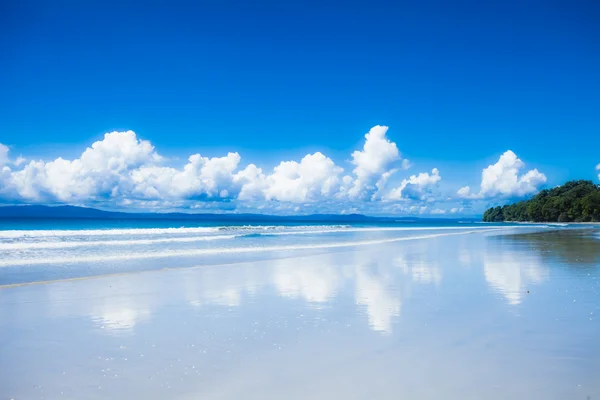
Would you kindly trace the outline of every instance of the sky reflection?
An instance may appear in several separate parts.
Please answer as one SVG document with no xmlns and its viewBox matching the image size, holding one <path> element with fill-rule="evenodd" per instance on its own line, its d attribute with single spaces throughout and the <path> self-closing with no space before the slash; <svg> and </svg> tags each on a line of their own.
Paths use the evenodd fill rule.
<svg viewBox="0 0 600 400">
<path fill-rule="evenodd" d="M 71 398 L 126 398 L 130 396 L 149 398 L 257 398 L 304 398 L 314 396 L 439 398 L 440 392 L 452 399 L 461 399 L 471 392 L 483 398 L 543 398 L 559 392 L 566 399 L 581 394 L 600 394 L 591 372 L 600 371 L 600 348 L 595 339 L 600 329 L 596 315 L 600 314 L 598 272 L 590 262 L 598 254 L 589 237 L 517 235 L 511 236 L 477 234 L 361 248 L 354 250 L 218 266 L 148 272 L 0 289 L 0 352 L 2 357 L 0 387 L 8 388 L 10 396 L 29 398 L 54 397 L 68 389 Z M 574 246 L 552 244 L 551 239 L 580 241 Z M 569 254 L 570 248 L 578 249 L 579 258 Z M 548 253 L 553 247 L 561 254 Z M 362 387 L 351 384 L 362 380 Z"/>
</svg>

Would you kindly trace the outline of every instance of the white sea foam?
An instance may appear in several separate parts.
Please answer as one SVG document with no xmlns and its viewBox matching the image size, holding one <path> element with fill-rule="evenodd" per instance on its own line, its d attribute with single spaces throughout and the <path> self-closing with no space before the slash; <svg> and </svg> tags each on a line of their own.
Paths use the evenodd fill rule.
<svg viewBox="0 0 600 400">
<path fill-rule="evenodd" d="M 12 239 L 19 238 L 46 237 L 68 237 L 91 236 L 139 235 L 201 234 L 202 233 L 207 234 L 225 231 L 274 231 L 286 229 L 294 230 L 313 229 L 316 227 L 323 229 L 342 229 L 347 225 L 329 225 L 317 226 L 313 225 L 301 226 L 285 226 L 279 225 L 275 226 L 251 225 L 243 226 L 228 226 L 206 227 L 155 228 L 138 228 L 120 229 L 68 230 L 0 230 L 0 238 Z"/>
<path fill-rule="evenodd" d="M 63 257 L 56 257 L 4 259 L 0 260 L 0 267 L 23 265 L 58 264 L 111 261 L 151 259 L 172 257 L 229 254 L 281 251 L 309 250 L 339 248 L 381 244 L 405 241 L 436 238 L 438 237 L 469 234 L 479 232 L 487 232 L 498 231 L 498 227 L 485 230 L 475 229 L 449 233 L 443 233 L 415 236 L 408 236 L 374 240 L 370 240 L 343 242 L 300 245 L 265 246 L 251 247 L 219 248 L 172 250 L 165 250 L 158 253 L 143 252 L 107 255 L 98 255 Z"/>
<path fill-rule="evenodd" d="M 42 249 L 58 249 L 82 247 L 107 246 L 120 246 L 143 245 L 151 245 L 161 243 L 188 243 L 202 241 L 229 240 L 243 235 L 226 235 L 200 236 L 184 237 L 166 238 L 148 239 L 126 240 L 87 241 L 61 242 L 22 242 L 0 243 L 0 250 L 19 250 Z"/>
<path fill-rule="evenodd" d="M 397 231 L 466 230 L 479 230 L 484 229 L 493 230 L 504 229 L 508 227 L 466 227 L 462 226 L 450 227 L 372 227 L 350 228 L 323 227 L 317 230 L 304 230 L 315 226 L 299 227 L 292 227 L 293 230 L 283 231 L 272 230 L 268 227 L 255 227 L 258 233 L 249 233 L 253 230 L 246 226 L 242 228 L 245 232 L 228 235 L 213 235 L 173 237 L 162 238 L 162 237 L 144 239 L 122 240 L 43 241 L 26 241 L 0 242 L 0 251 L 5 250 L 59 249 L 84 247 L 109 246 L 150 245 L 164 243 L 188 243 L 206 241 L 228 240 L 250 235 L 267 236 L 298 235 L 341 233 L 384 232 Z M 49 235 L 41 238 L 61 238 L 60 234 L 53 237 Z M 179 228 L 188 233 L 190 228 Z M 71 237 L 71 234 L 62 237 Z M 29 236 L 24 236 L 23 238 L 29 238 Z M 139 229 L 145 231 L 148 229 Z M 71 233 L 73 231 L 65 231 Z"/>
<path fill-rule="evenodd" d="M 120 229 L 106 229 L 84 230 L 10 230 L 0 231 L 0 238 L 18 238 L 41 237 L 66 237 L 89 236 L 102 236 L 125 235 L 145 235 L 168 234 L 187 234 L 210 233 L 217 232 L 219 228 L 213 227 L 195 227 L 193 228 L 142 228 Z"/>
<path fill-rule="evenodd" d="M 210 227 L 154 228 L 110 229 L 82 230 L 8 230 L 0 231 L 0 239 L 7 239 L 57 237 L 115 236 L 132 235 L 173 235 L 223 233 L 225 231 L 238 231 L 263 233 L 273 235 L 317 234 L 324 233 L 355 232 L 396 231 L 450 230 L 473 229 L 494 229 L 507 228 L 507 226 L 481 227 L 450 226 L 440 227 L 431 226 L 427 227 L 359 227 L 353 228 L 349 226 L 339 225 L 317 226 L 313 225 L 305 226 L 257 226 L 232 226 Z M 536 228 L 547 228 L 547 225 L 535 225 Z M 514 228 L 532 227 L 523 225 L 510 227 Z"/>
<path fill-rule="evenodd" d="M 263 235 L 288 235 L 311 234 L 331 233 L 352 232 L 380 232 L 401 231 L 405 231 L 450 230 L 465 230 L 469 229 L 474 230 L 489 229 L 504 229 L 507 227 L 472 227 L 454 226 L 438 227 L 432 226 L 430 227 L 364 227 L 356 228 L 334 229 L 308 231 L 290 231 L 266 233 Z M 513 228 L 519 228 L 518 226 Z"/>
</svg>

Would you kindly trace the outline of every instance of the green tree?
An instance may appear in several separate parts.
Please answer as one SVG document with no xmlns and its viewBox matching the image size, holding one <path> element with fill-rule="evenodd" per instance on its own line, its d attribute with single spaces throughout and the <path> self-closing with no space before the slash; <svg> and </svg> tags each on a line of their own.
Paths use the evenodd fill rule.
<svg viewBox="0 0 600 400">
<path fill-rule="evenodd" d="M 578 181 L 570 181 L 561 186 L 541 191 L 531 199 L 504 206 L 490 208 L 484 212 L 483 221 L 490 222 L 508 221 L 561 222 L 568 222 L 575 221 L 579 222 L 594 221 L 600 221 L 600 187 L 591 181 L 580 180 Z"/>
</svg>

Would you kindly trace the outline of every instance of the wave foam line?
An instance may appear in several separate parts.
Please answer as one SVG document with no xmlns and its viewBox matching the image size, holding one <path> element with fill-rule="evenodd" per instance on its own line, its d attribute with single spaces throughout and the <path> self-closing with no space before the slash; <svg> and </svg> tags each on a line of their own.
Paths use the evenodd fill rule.
<svg viewBox="0 0 600 400">
<path fill-rule="evenodd" d="M 269 235 L 295 235 L 310 234 L 333 233 L 344 233 L 367 232 L 403 231 L 413 231 L 444 230 L 465 230 L 469 229 L 474 230 L 480 230 L 485 229 L 489 230 L 498 229 L 507 229 L 508 227 L 474 227 L 452 226 L 438 227 L 432 226 L 430 227 L 363 227 L 357 228 L 333 229 L 308 231 L 295 231 L 273 232 L 263 233 L 262 235 L 268 236 Z M 524 228 L 520 226 L 509 227 L 511 228 Z"/>
<path fill-rule="evenodd" d="M 204 236 L 182 237 L 171 238 L 153 239 L 123 240 L 96 241 L 62 242 L 28 242 L 6 243 L 0 243 L 0 250 L 21 250 L 44 249 L 58 249 L 82 247 L 103 246 L 119 246 L 142 245 L 152 245 L 158 243 L 183 243 L 203 241 L 224 240 L 231 239 L 242 236 L 238 234 L 236 235 L 224 235 Z"/>
<path fill-rule="evenodd" d="M 0 242 L 0 251 L 6 250 L 57 249 L 100 246 L 152 245 L 159 243 L 189 243 L 201 241 L 223 240 L 232 239 L 249 235 L 248 233 L 240 233 L 229 235 L 213 235 L 186 237 L 163 238 L 151 239 L 94 241 L 58 242 L 18 242 L 4 243 Z M 256 235 L 263 236 L 298 235 L 340 233 L 372 232 L 385 231 L 413 231 L 436 230 L 454 230 L 505 229 L 508 227 L 458 227 L 402 227 L 392 228 L 388 227 L 372 228 L 357 228 L 310 230 L 302 230 L 290 231 L 257 233 Z M 516 226 L 510 228 L 524 228 L 521 226 Z"/>
<path fill-rule="evenodd" d="M 282 246 L 249 247 L 227 248 L 193 249 L 186 250 L 164 251 L 160 253 L 136 253 L 104 256 L 98 255 L 91 256 L 26 259 L 0 260 L 0 267 L 23 265 L 58 264 L 130 260 L 152 259 L 174 257 L 207 255 L 226 254 L 250 253 L 274 251 L 286 251 L 339 248 L 381 244 L 404 241 L 427 239 L 448 236 L 461 235 L 490 232 L 499 230 L 498 228 L 483 230 L 475 230 L 456 232 L 394 238 L 374 240 L 369 240 L 350 242 L 343 242 L 324 244 L 292 245 Z"/>
<path fill-rule="evenodd" d="M 313 229 L 317 226 L 234 226 L 212 227 L 180 228 L 143 228 L 121 229 L 75 230 L 14 230 L 0 231 L 0 238 L 11 239 L 41 237 L 60 237 L 93 236 L 134 235 L 184 234 L 211 233 L 222 232 L 226 230 L 235 231 L 249 231 L 253 230 L 262 231 L 269 235 L 286 235 L 353 232 L 394 231 L 452 230 L 471 229 L 494 229 L 517 228 L 548 228 L 548 225 L 535 225 L 480 227 L 448 226 L 440 227 L 433 226 L 429 227 L 362 227 L 354 228 L 342 225 L 319 226 L 320 229 Z"/>
<path fill-rule="evenodd" d="M 47 237 L 61 237 L 84 236 L 134 235 L 170 234 L 185 233 L 208 233 L 217 232 L 219 228 L 207 227 L 197 227 L 193 228 L 142 228 L 120 229 L 106 229 L 84 230 L 12 230 L 0 231 L 0 238 Z"/>
<path fill-rule="evenodd" d="M 148 235 L 171 234 L 186 234 L 213 233 L 227 231 L 249 231 L 253 230 L 264 231 L 274 231 L 284 229 L 296 230 L 307 229 L 313 229 L 318 226 L 310 225 L 306 226 L 262 225 L 244 225 L 234 226 L 200 227 L 158 228 L 139 228 L 117 229 L 69 230 L 8 230 L 0 231 L 0 238 L 12 239 L 16 238 L 45 237 L 63 237 L 86 236 L 102 236 L 125 235 Z M 346 227 L 346 225 L 324 225 L 319 227 L 323 229 L 340 229 Z"/>
</svg>

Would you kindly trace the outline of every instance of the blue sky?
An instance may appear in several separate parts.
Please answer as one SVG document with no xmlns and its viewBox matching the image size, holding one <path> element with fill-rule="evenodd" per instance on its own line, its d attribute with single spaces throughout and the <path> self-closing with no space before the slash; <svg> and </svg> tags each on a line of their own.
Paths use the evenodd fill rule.
<svg viewBox="0 0 600 400">
<path fill-rule="evenodd" d="M 407 2 L 213 2 L 128 2 L 24 1 L 1 4 L 0 45 L 5 58 L 0 65 L 0 141 L 6 148 L 0 186 L 2 203 L 69 203 L 114 208 L 261 210 L 265 212 L 300 212 L 350 210 L 379 214 L 413 213 L 417 210 L 474 214 L 490 204 L 501 203 L 571 179 L 598 179 L 596 165 L 600 163 L 600 6 L 594 1 L 519 2 L 515 1 Z M 183 169 L 190 155 L 198 153 L 207 158 L 226 157 L 230 151 L 241 158 L 230 176 L 254 163 L 268 180 L 280 161 L 300 161 L 305 155 L 320 152 L 342 170 L 334 190 L 324 177 L 299 179 L 295 170 L 285 182 L 258 183 L 252 200 L 241 201 L 238 197 L 245 183 L 223 176 L 197 183 L 179 182 L 173 171 L 155 180 L 171 180 L 163 189 L 152 183 L 156 193 L 123 177 L 141 166 Z M 47 175 L 47 166 L 36 166 L 19 175 L 32 161 L 77 160 L 93 142 L 104 140 L 104 133 L 134 131 L 136 140 L 149 140 L 160 160 L 149 153 L 121 168 L 75 165 L 58 175 L 70 177 L 72 187 L 86 181 L 91 191 L 79 192 Z M 357 184 L 355 151 L 365 151 L 365 134 L 376 125 L 388 126 L 384 139 L 396 145 L 400 153 L 373 170 L 360 196 L 339 195 Z M 495 163 L 509 149 L 526 165 L 517 167 L 517 181 L 510 183 L 511 166 L 506 164 L 507 177 L 490 190 L 480 190 L 482 170 Z M 413 175 L 430 174 L 435 167 L 443 178 L 426 184 L 420 196 L 386 196 Z M 529 184 L 518 180 L 534 168 L 545 176 Z M 382 175 L 393 170 L 384 190 L 375 189 Z M 463 186 L 470 186 L 470 196 L 456 195 Z M 181 191 L 179 199 L 162 192 Z M 410 160 L 411 168 L 402 168 L 403 159 Z M 354 180 L 343 185 L 343 176 L 348 175 Z"/>
</svg>

